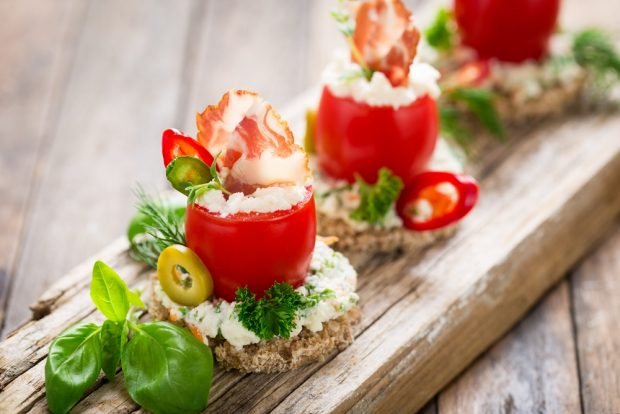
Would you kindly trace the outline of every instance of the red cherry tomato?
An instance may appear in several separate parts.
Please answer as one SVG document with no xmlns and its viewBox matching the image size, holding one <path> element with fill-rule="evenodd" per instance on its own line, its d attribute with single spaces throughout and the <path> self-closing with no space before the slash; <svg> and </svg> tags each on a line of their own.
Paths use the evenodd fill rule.
<svg viewBox="0 0 620 414">
<path fill-rule="evenodd" d="M 242 213 L 225 217 L 214 214 L 196 204 L 188 206 L 186 222 L 186 236 L 187 246 L 199 256 L 213 277 L 215 296 L 231 302 L 235 299 L 235 293 L 238 288 L 246 287 L 259 297 L 276 282 L 288 282 L 294 287 L 300 286 L 306 277 L 315 243 L 316 233 L 316 217 L 314 199 L 309 187 L 307 198 L 289 210 L 270 213 Z"/>
<path fill-rule="evenodd" d="M 455 15 L 458 26 L 462 35 L 463 43 L 473 48 L 481 58 L 494 58 L 511 62 L 519 62 L 530 59 L 541 59 L 546 54 L 549 39 L 556 27 L 560 4 L 560 0 L 455 0 Z"/>
<path fill-rule="evenodd" d="M 427 96 L 418 99 L 409 105 L 395 109 L 390 106 L 373 106 L 355 101 L 351 98 L 335 97 L 326 86 L 323 91 L 317 114 L 316 135 L 316 151 L 320 169 L 330 177 L 353 182 L 357 173 L 367 182 L 372 183 L 376 182 L 378 170 L 382 167 L 386 167 L 402 178 L 405 184 L 425 168 L 433 153 L 438 135 L 438 115 L 436 102 Z"/>
<path fill-rule="evenodd" d="M 469 213 L 477 202 L 479 191 L 478 183 L 471 177 L 447 172 L 428 171 L 418 175 L 403 191 L 397 203 L 397 210 L 405 225 L 409 229 L 419 231 L 432 230 L 444 227 L 459 220 Z"/>
<path fill-rule="evenodd" d="M 165 166 L 168 166 L 173 159 L 179 156 L 190 156 L 197 157 L 210 167 L 214 159 L 210 152 L 194 139 L 175 129 L 166 129 L 162 135 L 162 153 Z"/>
</svg>

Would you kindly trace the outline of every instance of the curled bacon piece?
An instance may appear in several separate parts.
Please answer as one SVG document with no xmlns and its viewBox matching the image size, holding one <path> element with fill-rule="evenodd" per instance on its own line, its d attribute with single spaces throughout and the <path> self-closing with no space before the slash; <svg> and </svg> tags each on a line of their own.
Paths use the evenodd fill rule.
<svg viewBox="0 0 620 414">
<path fill-rule="evenodd" d="M 279 185 L 304 185 L 310 177 L 307 156 L 301 147 L 295 144 L 293 136 L 287 124 L 273 108 L 256 93 L 242 90 L 231 90 L 224 95 L 218 104 L 209 106 L 196 116 L 198 131 L 198 141 L 214 155 L 219 153 L 218 166 L 224 170 L 224 185 L 229 191 L 250 194 L 258 188 Z"/>
<path fill-rule="evenodd" d="M 353 35 L 353 42 L 359 51 L 363 59 L 370 69 L 382 72 L 387 76 L 393 86 L 399 86 L 406 85 L 408 81 L 409 68 L 415 58 L 417 46 L 420 38 L 419 32 L 411 20 L 412 14 L 400 0 L 370 0 L 362 2 L 355 2 L 351 5 L 355 19 L 355 29 Z M 354 55 L 352 60 L 356 60 Z"/>
</svg>

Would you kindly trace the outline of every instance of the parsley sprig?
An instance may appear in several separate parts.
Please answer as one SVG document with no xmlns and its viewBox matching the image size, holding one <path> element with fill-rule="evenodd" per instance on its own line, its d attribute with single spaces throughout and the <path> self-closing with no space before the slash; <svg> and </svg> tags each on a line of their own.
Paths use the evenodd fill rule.
<svg viewBox="0 0 620 414">
<path fill-rule="evenodd" d="M 379 170 L 378 174 L 378 178 L 375 184 L 368 184 L 360 177 L 355 178 L 359 187 L 360 203 L 358 207 L 350 213 L 350 217 L 354 220 L 367 222 L 371 224 L 381 224 L 398 197 L 403 187 L 403 183 L 401 179 L 392 173 L 389 169 L 384 167 Z"/>
<path fill-rule="evenodd" d="M 237 289 L 235 309 L 238 318 L 245 328 L 253 332 L 260 338 L 264 340 L 269 340 L 277 336 L 285 338 L 289 338 L 296 325 L 295 318 L 297 311 L 306 307 L 306 302 L 303 296 L 287 282 L 276 283 L 266 291 L 264 296 L 257 301 L 255 295 L 247 288 Z"/>
<path fill-rule="evenodd" d="M 330 289 L 319 291 L 309 288 L 309 294 L 305 296 L 298 292 L 288 282 L 276 283 L 266 291 L 264 296 L 257 301 L 255 295 L 247 288 L 237 289 L 235 303 L 235 311 L 239 320 L 245 328 L 253 332 L 261 339 L 270 340 L 275 337 L 290 338 L 291 333 L 296 327 L 296 316 L 299 311 L 314 307 L 320 302 L 336 296 L 334 291 Z"/>
</svg>

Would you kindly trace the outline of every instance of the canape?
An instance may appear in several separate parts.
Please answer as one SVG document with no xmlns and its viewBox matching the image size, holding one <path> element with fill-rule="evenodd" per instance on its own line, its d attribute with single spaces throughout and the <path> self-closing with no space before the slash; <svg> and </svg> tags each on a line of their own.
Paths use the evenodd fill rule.
<svg viewBox="0 0 620 414">
<path fill-rule="evenodd" d="M 314 151 L 317 170 L 315 185 L 319 232 L 328 231 L 339 238 L 338 247 L 347 250 L 389 251 L 420 248 L 454 232 L 455 224 L 472 209 L 477 200 L 478 188 L 473 178 L 463 175 L 463 165 L 439 137 L 439 120 L 436 100 L 440 96 L 439 71 L 416 58 L 420 35 L 412 19 L 412 14 L 400 0 L 370 0 L 361 2 L 347 2 L 344 9 L 333 13 L 349 45 L 349 51 L 336 53 L 334 60 L 323 72 L 323 91 L 315 116 L 310 112 L 306 145 Z"/>
<path fill-rule="evenodd" d="M 558 18 L 561 5 L 561 0 L 526 0 L 515 2 L 500 0 L 454 0 L 452 10 L 440 9 L 432 25 L 425 30 L 424 47 L 426 58 L 434 62 L 444 75 L 442 81 L 444 113 L 448 114 L 460 109 L 478 118 L 491 133 L 499 135 L 502 131 L 490 121 L 496 111 L 502 124 L 516 125 L 565 113 L 585 103 L 601 103 L 600 97 L 608 92 L 603 84 L 620 77 L 620 60 L 611 40 L 599 30 L 589 29 L 576 33 L 558 31 Z"/>
<path fill-rule="evenodd" d="M 297 145 L 287 124 L 270 105 L 253 92 L 233 90 L 225 94 L 217 105 L 209 106 L 197 116 L 198 135 L 196 140 L 176 130 L 165 130 L 162 140 L 166 174 L 173 187 L 188 196 L 185 224 L 185 243 L 167 246 L 157 258 L 157 274 L 152 277 L 150 312 L 155 319 L 166 319 L 184 325 L 199 339 L 213 348 L 216 359 L 226 369 L 265 373 L 289 370 L 322 359 L 335 350 L 342 349 L 352 342 L 351 324 L 358 318 L 355 270 L 344 256 L 330 248 L 324 239 L 316 237 L 316 216 L 311 174 L 306 153 Z"/>
</svg>

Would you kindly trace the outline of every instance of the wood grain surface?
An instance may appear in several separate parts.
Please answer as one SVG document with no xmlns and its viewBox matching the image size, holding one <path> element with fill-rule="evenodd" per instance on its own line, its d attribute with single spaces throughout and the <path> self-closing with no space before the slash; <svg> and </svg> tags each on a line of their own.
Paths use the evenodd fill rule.
<svg viewBox="0 0 620 414">
<path fill-rule="evenodd" d="M 620 130 L 620 118 L 595 115 L 547 126 L 520 140 L 511 154 L 482 179 L 483 200 L 455 237 L 431 249 L 421 257 L 409 256 L 375 258 L 360 269 L 360 292 L 363 320 L 355 329 L 356 341 L 350 348 L 321 364 L 279 375 L 245 375 L 234 372 L 216 372 L 208 412 L 272 411 L 333 412 L 392 412 L 398 409 L 415 412 L 480 353 L 510 328 L 574 263 L 607 228 L 620 209 L 620 194 L 611 191 L 620 176 L 620 143 L 614 138 Z M 31 322 L 0 345 L 0 364 L 4 389 L 0 409 L 20 412 L 44 409 L 42 370 L 47 342 L 65 326 L 81 319 L 98 318 L 88 300 L 86 282 L 80 288 L 69 290 L 52 300 L 53 311 L 38 321 Z M 79 406 L 79 410 L 111 412 L 120 406 L 134 409 L 119 377 L 111 383 L 101 382 Z M 130 281 L 145 279 L 141 267 L 116 252 L 124 246 L 120 243 L 111 248 L 109 261 Z M 595 131 L 589 141 L 582 141 L 580 131 Z M 78 270 L 87 281 L 88 265 Z M 558 327 L 558 336 L 566 332 L 565 325 Z"/>
<path fill-rule="evenodd" d="M 564 281 L 548 295 L 544 301 L 532 311 L 530 315 L 471 367 L 451 386 L 440 395 L 439 404 L 442 413 L 476 412 L 553 413 L 581 413 L 579 390 L 579 381 L 572 325 L 571 326 L 569 291 L 568 282 Z"/>
<path fill-rule="evenodd" d="M 598 251 L 584 262 L 571 277 L 576 343 L 584 411 L 588 413 L 620 413 L 620 294 L 620 223 L 617 224 L 607 240 Z"/>
<path fill-rule="evenodd" d="M 41 373 L 49 340 L 72 322 L 97 317 L 84 295 L 92 260 L 87 261 L 58 284 L 52 284 L 88 255 L 109 260 L 131 281 L 140 281 L 142 269 L 123 255 L 125 244 L 121 239 L 101 254 L 96 252 L 122 233 L 134 206 L 131 192 L 136 180 L 155 190 L 164 187 L 157 144 L 160 130 L 171 125 L 193 131 L 193 114 L 231 87 L 255 88 L 279 108 L 317 81 L 334 48 L 343 43 L 327 13 L 335 2 L 327 0 L 261 1 L 140 0 L 129 2 L 0 0 L 1 27 L 0 108 L 0 191 L 0 321 L 5 335 L 29 317 L 28 304 L 44 294 L 33 310 L 40 321 L 31 321 L 0 345 L 0 412 L 45 411 Z M 616 120 L 591 118 L 548 127 L 501 146 L 493 146 L 471 170 L 484 179 L 485 195 L 480 214 L 516 217 L 512 226 L 496 228 L 480 216 L 472 217 L 457 238 L 428 252 L 419 263 L 416 258 L 359 259 L 365 319 L 356 332 L 358 343 L 345 354 L 301 372 L 276 376 L 253 376 L 216 372 L 209 411 L 313 410 L 408 410 L 421 405 L 514 323 L 548 286 L 564 274 L 611 218 L 618 194 L 604 194 L 594 181 L 578 181 L 595 175 L 601 183 L 620 185 L 612 167 L 602 168 L 592 147 L 579 146 L 576 135 L 602 145 L 606 134 L 620 134 Z M 507 412 L 620 412 L 619 272 L 620 230 L 617 224 L 611 238 L 565 282 L 561 284 L 520 324 L 424 409 L 429 413 L 474 411 Z M 416 319 L 406 332 L 428 327 L 436 352 L 425 365 L 416 352 L 427 352 L 429 344 L 379 344 L 372 335 L 388 335 L 381 321 L 388 317 L 393 327 L 409 312 L 426 313 L 435 300 L 421 297 L 440 290 L 442 278 L 455 277 L 461 265 L 478 276 L 507 274 L 501 286 L 475 284 L 477 289 L 491 289 L 486 318 L 475 327 L 456 317 L 455 326 L 471 335 L 463 339 L 463 351 L 447 359 L 450 337 Z M 617 32 L 618 2 L 565 0 L 562 20 L 568 28 L 600 25 Z M 78 407 L 77 412 L 135 412 L 118 376 L 113 383 L 102 382 Z M 530 191 L 546 214 L 564 201 L 578 210 L 580 241 L 548 229 L 561 226 L 578 227 L 559 213 L 551 219 L 518 203 L 506 212 L 491 208 L 492 204 Z M 564 157 L 584 169 L 557 170 L 568 177 L 546 177 L 541 158 L 553 162 L 554 157 Z M 524 168 L 543 179 L 535 190 L 509 173 L 511 168 Z M 432 15 L 432 1 L 406 1 L 423 21 Z M 454 284 L 452 311 L 460 317 L 465 293 L 456 291 L 471 279 Z M 343 381 L 351 355 L 370 367 Z M 542 186 L 559 184 L 575 198 L 558 200 Z M 586 217 L 587 196 L 603 203 L 601 216 Z M 564 256 L 543 249 L 535 254 L 527 245 L 541 246 L 555 239 Z M 468 237 L 475 232 L 498 238 L 488 244 L 470 245 Z M 492 296 L 513 288 L 514 300 L 500 306 Z M 297 121 L 311 94 L 296 102 L 291 116 Z M 522 287 L 516 284 L 528 271 L 542 276 Z M 545 135 L 567 136 L 567 143 L 546 144 Z M 501 255 L 516 251 L 523 259 L 508 263 Z M 391 370 L 372 373 L 372 368 L 387 362 Z M 378 273 L 394 275 L 383 283 L 372 277 Z M 603 151 L 614 151 L 616 142 L 606 141 Z M 458 254 L 470 254 L 470 262 L 459 263 Z M 534 217 L 539 226 L 537 232 L 526 219 Z M 453 248 L 461 253 L 443 254 L 438 252 Z M 618 162 L 607 152 L 608 166 Z M 329 380 L 319 384 L 312 380 L 324 376 Z M 347 397 L 330 397 L 332 389 Z M 492 251 L 493 260 L 478 252 Z M 434 372 L 440 359 L 443 373 Z M 575 193 L 580 184 L 589 191 Z M 296 132 L 304 128 L 296 121 Z"/>
</svg>

